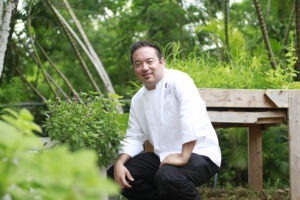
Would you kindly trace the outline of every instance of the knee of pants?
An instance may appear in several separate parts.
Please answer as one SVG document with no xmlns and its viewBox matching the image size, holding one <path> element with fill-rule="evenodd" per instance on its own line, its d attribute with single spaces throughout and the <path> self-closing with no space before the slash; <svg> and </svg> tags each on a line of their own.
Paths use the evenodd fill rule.
<svg viewBox="0 0 300 200">
<path fill-rule="evenodd" d="M 155 183 L 157 187 L 157 188 L 161 189 L 159 188 L 168 189 L 166 188 L 177 186 L 175 185 L 180 184 L 184 177 L 180 177 L 180 174 L 176 173 L 174 170 L 174 166 L 164 166 L 160 168 L 155 175 L 154 180 Z"/>
</svg>

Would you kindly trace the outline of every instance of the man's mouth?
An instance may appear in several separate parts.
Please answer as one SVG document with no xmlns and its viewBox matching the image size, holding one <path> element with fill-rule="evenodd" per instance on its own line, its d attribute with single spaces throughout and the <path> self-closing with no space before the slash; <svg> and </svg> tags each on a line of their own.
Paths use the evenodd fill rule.
<svg viewBox="0 0 300 200">
<path fill-rule="evenodd" d="M 151 77 L 152 75 L 152 73 L 147 73 L 149 74 L 144 74 L 143 77 L 147 79 Z"/>
</svg>

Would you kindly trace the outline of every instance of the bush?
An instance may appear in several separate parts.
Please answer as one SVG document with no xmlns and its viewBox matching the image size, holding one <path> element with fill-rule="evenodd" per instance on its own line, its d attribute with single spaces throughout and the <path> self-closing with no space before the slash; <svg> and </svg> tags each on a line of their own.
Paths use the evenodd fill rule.
<svg viewBox="0 0 300 200">
<path fill-rule="evenodd" d="M 72 151 L 85 148 L 94 150 L 98 156 L 98 162 L 99 166 L 108 166 L 116 156 L 119 149 L 120 142 L 125 134 L 119 122 L 120 115 L 117 110 L 117 106 L 116 101 L 93 94 L 81 94 L 84 104 L 76 101 L 70 101 L 48 102 L 48 108 L 49 110 L 46 115 L 46 120 L 44 124 L 45 130 L 49 135 L 51 140 L 55 140 L 68 144 Z"/>
<path fill-rule="evenodd" d="M 19 114 L 9 109 L 9 113 L 1 117 L 7 121 L 0 121 L 0 199 L 35 199 L 54 200 L 59 199 L 63 200 L 70 199 L 78 200 L 93 199 L 97 200 L 102 199 L 104 194 L 116 194 L 118 190 L 117 186 L 111 181 L 100 175 L 100 171 L 96 163 L 97 157 L 93 151 L 83 150 L 72 154 L 64 145 L 53 149 L 44 149 L 40 139 L 32 132 L 37 131 L 41 131 L 40 127 L 32 122 L 33 118 L 31 114 L 28 110 L 22 109 Z"/>
</svg>

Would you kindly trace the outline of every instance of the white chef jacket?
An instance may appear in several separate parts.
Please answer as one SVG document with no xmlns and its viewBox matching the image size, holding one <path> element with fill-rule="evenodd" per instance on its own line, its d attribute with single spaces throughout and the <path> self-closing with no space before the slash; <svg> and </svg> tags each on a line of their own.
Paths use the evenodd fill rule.
<svg viewBox="0 0 300 200">
<path fill-rule="evenodd" d="M 205 102 L 200 97 L 198 90 L 193 81 L 188 75 L 180 71 L 164 68 L 164 76 L 156 85 L 155 90 L 148 90 L 144 85 L 133 97 L 131 103 L 128 127 L 125 138 L 121 143 L 121 148 L 119 153 L 126 153 L 132 157 L 143 151 L 143 144 L 147 139 L 154 146 L 154 153 L 158 155 L 161 161 L 169 154 L 177 153 L 181 153 L 183 143 L 185 143 L 196 140 L 196 144 L 193 150 L 194 153 L 209 157 L 217 166 L 221 166 L 221 153 L 217 136 L 208 115 Z"/>
</svg>

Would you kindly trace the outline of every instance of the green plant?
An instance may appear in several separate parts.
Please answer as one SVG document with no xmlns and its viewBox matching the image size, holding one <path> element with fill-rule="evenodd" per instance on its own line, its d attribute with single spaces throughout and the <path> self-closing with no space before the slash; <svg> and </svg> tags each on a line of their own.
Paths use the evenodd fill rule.
<svg viewBox="0 0 300 200">
<path fill-rule="evenodd" d="M 29 97 L 28 94 L 27 89 L 21 79 L 17 77 L 15 77 L 11 79 L 11 80 L 3 82 L 0 88 L 0 102 L 4 104 L 8 104 L 17 103 L 24 101 Z"/>
<path fill-rule="evenodd" d="M 263 133 L 263 169 L 264 167 L 263 175 L 265 181 L 269 187 L 282 188 L 288 187 L 289 183 L 289 146 L 288 142 L 289 138 L 288 133 L 288 125 L 283 124 L 275 127 L 271 127 Z"/>
<path fill-rule="evenodd" d="M 107 98 L 92 94 L 81 94 L 84 104 L 76 101 L 70 101 L 48 102 L 48 108 L 49 110 L 46 114 L 46 119 L 44 125 L 46 131 L 49 135 L 51 140 L 55 140 L 68 144 L 72 151 L 85 148 L 94 150 L 98 156 L 98 162 L 99 166 L 108 166 L 116 156 L 119 149 L 119 146 L 124 134 L 124 128 L 122 128 L 122 124 L 119 123 L 120 115 L 117 111 L 116 101 Z"/>
<path fill-rule="evenodd" d="M 97 166 L 96 162 L 97 158 L 95 152 L 88 150 L 82 150 L 72 154 L 65 146 L 61 146 L 51 149 L 44 149 L 40 139 L 34 133 L 34 131 L 41 131 L 40 127 L 33 123 L 31 113 L 26 110 L 22 110 L 18 113 L 8 109 L 2 117 L 6 122 L 0 120 L 0 199 L 36 199 L 53 200 L 60 199 L 64 200 L 71 199 L 76 200 L 93 199 L 97 200 L 102 199 L 104 194 L 116 194 L 119 188 L 111 181 L 100 175 L 100 170 Z"/>
<path fill-rule="evenodd" d="M 218 178 L 217 184 L 223 188 L 231 189 L 239 185 L 242 185 L 247 182 L 247 169 L 248 165 L 247 154 L 247 129 L 243 128 L 218 128 L 217 131 L 221 149 L 222 155 L 222 162 Z"/>
</svg>

